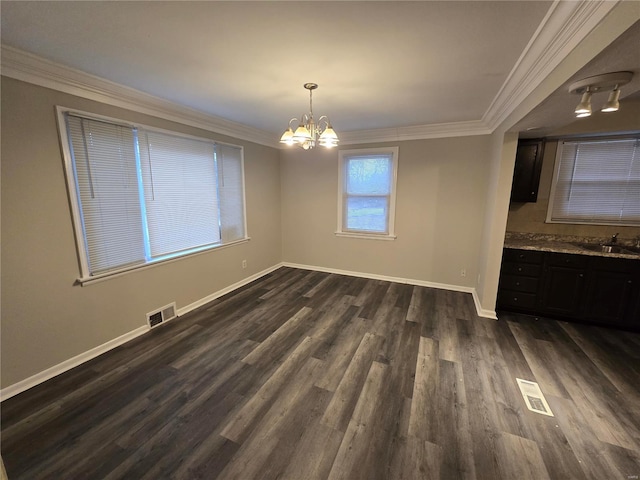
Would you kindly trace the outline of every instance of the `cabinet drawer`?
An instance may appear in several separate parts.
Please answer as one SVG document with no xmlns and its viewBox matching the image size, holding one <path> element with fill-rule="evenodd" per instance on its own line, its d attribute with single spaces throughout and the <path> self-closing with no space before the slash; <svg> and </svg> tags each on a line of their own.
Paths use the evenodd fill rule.
<svg viewBox="0 0 640 480">
<path fill-rule="evenodd" d="M 573 254 L 553 253 L 548 255 L 546 260 L 546 264 L 552 266 L 559 266 L 581 268 L 586 268 L 589 258 L 590 257 L 579 255 Z"/>
<path fill-rule="evenodd" d="M 500 284 L 501 289 L 518 291 L 523 292 L 536 293 L 538 288 L 538 279 L 533 277 L 527 277 L 515 275 L 510 275 L 506 274 L 501 277 Z"/>
<path fill-rule="evenodd" d="M 538 277 L 540 274 L 542 269 L 541 265 L 530 264 L 520 263 L 515 263 L 505 262 L 502 266 L 502 272 L 505 274 L 514 274 L 520 276 L 525 276 Z"/>
<path fill-rule="evenodd" d="M 528 293 L 505 290 L 500 293 L 499 303 L 502 307 L 515 307 L 525 309 L 534 309 L 536 305 L 537 295 L 534 293 Z"/>
<path fill-rule="evenodd" d="M 543 259 L 543 252 L 541 251 L 524 250 L 514 249 L 505 249 L 503 254 L 503 258 L 505 262 L 527 263 L 537 264 L 541 264 Z"/>
<path fill-rule="evenodd" d="M 604 257 L 591 257 L 589 266 L 591 270 L 614 272 L 622 272 L 632 274 L 640 271 L 640 261 L 627 259 Z"/>
</svg>

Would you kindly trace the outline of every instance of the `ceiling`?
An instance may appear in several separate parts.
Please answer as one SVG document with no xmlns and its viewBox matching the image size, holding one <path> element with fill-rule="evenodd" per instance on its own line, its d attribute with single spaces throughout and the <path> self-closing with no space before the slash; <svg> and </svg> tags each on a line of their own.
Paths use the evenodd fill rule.
<svg viewBox="0 0 640 480">
<path fill-rule="evenodd" d="M 49 2 L 1 1 L 1 36 L 3 44 L 193 109 L 280 136 L 290 118 L 308 112 L 308 92 L 301 87 L 306 81 L 320 84 L 314 94 L 314 115 L 329 115 L 336 131 L 343 132 L 480 121 L 491 107 L 554 5 L 552 1 L 284 2 L 149 1 L 135 2 Z"/>
</svg>

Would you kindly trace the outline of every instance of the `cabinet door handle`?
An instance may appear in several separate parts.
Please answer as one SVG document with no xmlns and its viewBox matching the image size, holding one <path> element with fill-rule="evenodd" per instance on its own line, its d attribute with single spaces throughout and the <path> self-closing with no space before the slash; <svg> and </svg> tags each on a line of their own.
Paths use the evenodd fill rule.
<svg viewBox="0 0 640 480">
<path fill-rule="evenodd" d="M 519 257 L 519 258 L 523 259 L 521 258 L 524 258 L 524 254 L 520 254 Z"/>
<path fill-rule="evenodd" d="M 522 271 L 522 267 L 518 267 L 518 271 L 521 272 Z"/>
<path fill-rule="evenodd" d="M 584 277 L 584 274 L 579 274 L 579 277 L 582 278 Z"/>
<path fill-rule="evenodd" d="M 520 286 L 520 282 L 516 282 L 516 286 Z M 629 283 L 631 283 L 630 280 Z"/>
</svg>

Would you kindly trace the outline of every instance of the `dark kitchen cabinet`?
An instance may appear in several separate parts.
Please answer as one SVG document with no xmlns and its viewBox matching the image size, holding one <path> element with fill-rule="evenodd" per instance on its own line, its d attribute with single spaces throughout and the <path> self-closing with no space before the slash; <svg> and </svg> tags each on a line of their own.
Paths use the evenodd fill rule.
<svg viewBox="0 0 640 480">
<path fill-rule="evenodd" d="M 542 271 L 543 252 L 527 250 L 504 249 L 498 297 L 498 304 L 502 307 L 525 311 L 536 307 L 539 287 L 539 281 Z"/>
<path fill-rule="evenodd" d="M 497 305 L 498 309 L 547 316 L 553 318 L 568 319 L 640 330 L 640 260 L 608 257 L 514 249 L 505 248 L 503 255 L 503 261 L 501 270 Z"/>
<path fill-rule="evenodd" d="M 635 263 L 615 258 L 594 258 L 591 267 L 585 294 L 584 315 L 585 319 L 591 321 L 603 321 L 609 323 L 634 327 L 640 329 L 640 262 Z"/>
<path fill-rule="evenodd" d="M 547 253 L 545 257 L 543 273 L 544 280 L 541 298 L 541 312 L 548 314 L 554 314 L 569 318 L 576 318 L 580 316 L 587 272 L 587 258 L 579 255 Z"/>
<path fill-rule="evenodd" d="M 519 140 L 517 148 L 513 180 L 511 194 L 511 202 L 536 202 L 537 198 L 544 151 L 544 139 L 533 139 L 531 140 Z"/>
</svg>

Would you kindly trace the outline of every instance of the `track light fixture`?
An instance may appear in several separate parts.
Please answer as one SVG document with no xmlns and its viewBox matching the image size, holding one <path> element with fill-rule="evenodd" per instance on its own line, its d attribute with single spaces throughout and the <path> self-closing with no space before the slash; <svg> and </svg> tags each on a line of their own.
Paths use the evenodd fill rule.
<svg viewBox="0 0 640 480">
<path fill-rule="evenodd" d="M 593 94 L 604 90 L 612 89 L 606 102 L 601 110 L 603 112 L 616 112 L 619 108 L 619 101 L 620 91 L 619 87 L 630 82 L 634 74 L 631 72 L 624 71 L 604 74 L 591 77 L 575 82 L 569 88 L 569 92 L 582 95 L 580 102 L 575 109 L 576 117 L 586 117 L 590 116 L 592 112 L 591 101 Z"/>
<path fill-rule="evenodd" d="M 316 145 L 316 140 L 319 145 L 329 148 L 337 146 L 339 141 L 337 134 L 335 133 L 327 116 L 321 116 L 316 123 L 313 117 L 312 102 L 312 91 L 318 88 L 318 85 L 314 83 L 304 83 L 304 88 L 309 90 L 310 100 L 310 113 L 302 115 L 300 119 L 292 118 L 289 122 L 289 126 L 281 137 L 280 142 L 289 145 L 297 145 L 306 150 L 311 149 Z M 291 124 L 295 121 L 300 123 L 294 132 Z"/>
</svg>

